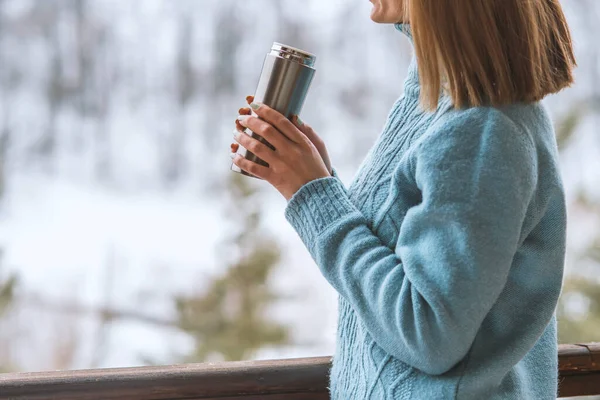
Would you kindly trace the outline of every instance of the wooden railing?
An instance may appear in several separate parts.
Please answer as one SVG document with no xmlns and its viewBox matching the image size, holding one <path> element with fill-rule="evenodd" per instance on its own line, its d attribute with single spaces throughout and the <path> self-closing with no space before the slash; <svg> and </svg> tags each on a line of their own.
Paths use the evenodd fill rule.
<svg viewBox="0 0 600 400">
<path fill-rule="evenodd" d="M 600 343 L 591 343 L 587 344 L 563 345 L 559 346 L 559 370 L 560 374 L 559 389 L 559 396 L 566 397 L 600 395 Z"/>
<path fill-rule="evenodd" d="M 331 361 L 330 357 L 315 358 L 263 361 L 197 364 L 151 367 L 8 374 L 0 375 L 0 399 L 27 400 L 55 399 L 66 400 L 111 400 L 116 399 L 139 400 L 260 400 L 328 400 L 327 377 Z M 559 350 L 560 396 L 564 397 L 600 394 L 600 343 L 591 344 L 561 345 Z"/>
</svg>

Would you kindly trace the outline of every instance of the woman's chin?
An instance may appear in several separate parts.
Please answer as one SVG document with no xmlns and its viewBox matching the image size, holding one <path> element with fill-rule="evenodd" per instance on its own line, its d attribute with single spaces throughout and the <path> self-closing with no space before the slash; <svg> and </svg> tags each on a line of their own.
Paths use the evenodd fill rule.
<svg viewBox="0 0 600 400">
<path fill-rule="evenodd" d="M 385 24 L 390 24 L 396 22 L 391 19 L 388 17 L 387 19 L 385 13 L 383 13 L 374 6 L 370 16 L 371 20 L 376 23 Z"/>
<path fill-rule="evenodd" d="M 370 17 L 373 22 L 378 23 L 385 23 L 385 21 L 382 17 L 381 13 L 377 12 L 378 11 L 374 8 L 371 13 Z"/>
</svg>

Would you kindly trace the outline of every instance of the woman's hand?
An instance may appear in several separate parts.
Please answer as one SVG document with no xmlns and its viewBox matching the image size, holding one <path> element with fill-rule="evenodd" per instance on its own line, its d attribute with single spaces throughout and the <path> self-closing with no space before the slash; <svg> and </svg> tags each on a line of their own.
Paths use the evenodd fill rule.
<svg viewBox="0 0 600 400">
<path fill-rule="evenodd" d="M 292 121 L 306 136 L 315 146 L 322 158 L 330 174 L 333 175 L 332 165 L 329 157 L 325 143 L 309 125 L 300 120 L 299 116 L 293 116 Z M 251 115 L 251 110 L 248 106 L 244 108 L 240 108 L 239 113 L 241 115 Z M 236 143 L 232 143 L 232 152 L 237 152 L 239 145 Z M 249 105 L 254 101 L 254 96 L 247 96 L 246 100 Z M 243 128 L 236 119 L 236 124 L 239 130 L 245 129 Z"/>
<path fill-rule="evenodd" d="M 321 156 L 323 160 L 330 175 L 334 175 L 333 174 L 331 163 L 327 150 L 325 143 L 323 141 L 312 128 L 312 127 L 302 121 L 298 116 L 294 116 L 292 119 L 294 123 L 305 135 L 313 144 Z"/>
<path fill-rule="evenodd" d="M 305 184 L 313 180 L 331 175 L 318 149 L 303 131 L 294 123 L 278 112 L 265 105 L 252 103 L 251 107 L 260 119 L 249 115 L 241 115 L 237 122 L 238 128 L 233 135 L 237 143 L 270 165 L 267 167 L 248 160 L 237 154 L 233 155 L 234 164 L 243 170 L 265 180 L 271 184 L 289 201 L 294 194 Z M 239 126 L 247 128 L 261 136 L 273 146 L 275 150 L 240 130 Z"/>
</svg>

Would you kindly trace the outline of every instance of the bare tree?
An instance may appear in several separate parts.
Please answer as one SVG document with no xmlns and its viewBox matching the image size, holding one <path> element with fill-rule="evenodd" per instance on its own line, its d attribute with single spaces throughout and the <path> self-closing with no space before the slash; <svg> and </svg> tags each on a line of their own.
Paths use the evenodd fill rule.
<svg viewBox="0 0 600 400">
<path fill-rule="evenodd" d="M 195 72 L 192 63 L 192 42 L 194 27 L 188 8 L 184 8 L 184 12 L 179 18 L 178 48 L 175 71 L 175 79 L 176 83 L 175 90 L 177 112 L 173 114 L 174 119 L 173 128 L 169 135 L 163 139 L 164 143 L 161 147 L 163 154 L 163 162 L 161 173 L 165 184 L 170 185 L 178 183 L 189 167 L 187 161 L 185 148 L 187 136 L 186 128 L 186 112 L 196 93 L 196 85 Z"/>
</svg>

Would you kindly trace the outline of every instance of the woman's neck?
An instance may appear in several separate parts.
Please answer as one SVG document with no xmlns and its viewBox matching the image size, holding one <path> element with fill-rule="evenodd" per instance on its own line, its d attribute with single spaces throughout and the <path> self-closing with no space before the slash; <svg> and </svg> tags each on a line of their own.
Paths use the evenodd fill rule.
<svg viewBox="0 0 600 400">
<path fill-rule="evenodd" d="M 395 23 L 394 25 L 395 29 L 404 34 L 409 40 L 413 47 L 413 52 L 409 67 L 407 72 L 407 76 L 404 82 L 404 86 L 405 96 L 409 96 L 413 97 L 418 98 L 420 93 L 420 86 L 418 72 L 418 66 L 416 56 L 414 53 L 414 46 L 413 37 L 410 25 L 407 23 Z"/>
</svg>

